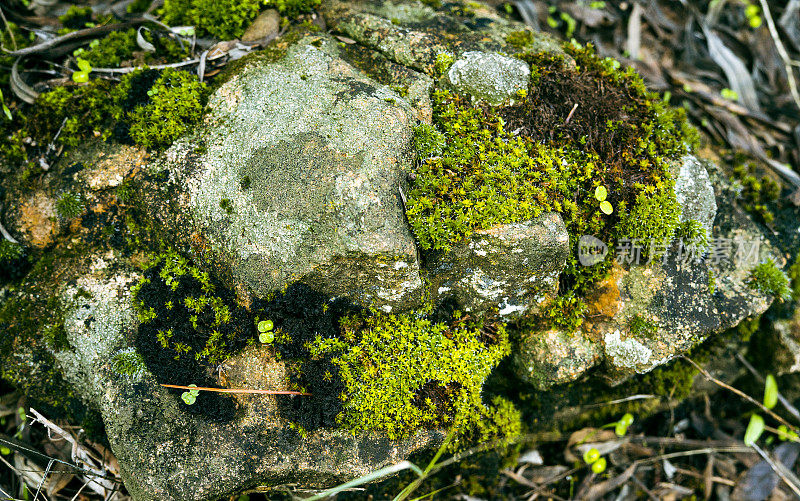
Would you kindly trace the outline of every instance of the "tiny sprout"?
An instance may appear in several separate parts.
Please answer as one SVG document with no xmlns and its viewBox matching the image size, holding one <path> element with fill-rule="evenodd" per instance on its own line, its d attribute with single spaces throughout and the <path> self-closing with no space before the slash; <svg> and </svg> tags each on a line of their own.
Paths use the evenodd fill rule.
<svg viewBox="0 0 800 501">
<path fill-rule="evenodd" d="M 12 450 L 7 447 L 0 447 L 0 455 L 6 456 L 10 454 L 11 454 Z"/>
<path fill-rule="evenodd" d="M 591 465 L 591 469 L 593 473 L 597 474 L 601 474 L 605 471 L 607 464 L 605 457 L 601 457 Z"/>
<path fill-rule="evenodd" d="M 763 403 L 766 408 L 771 409 L 777 404 L 778 396 L 778 390 L 777 383 L 773 375 L 769 374 L 766 378 L 765 384 L 764 397 Z"/>
<path fill-rule="evenodd" d="M 200 391 L 195 384 L 190 384 L 189 387 L 194 389 L 184 392 L 181 396 L 182 400 L 188 405 L 192 405 L 195 403 L 196 399 L 199 395 Z"/>
<path fill-rule="evenodd" d="M 628 427 L 633 423 L 634 419 L 633 415 L 629 413 L 625 413 L 622 417 L 615 425 L 615 434 L 620 437 L 624 436 L 627 432 Z"/>
<path fill-rule="evenodd" d="M 759 414 L 753 414 L 747 427 L 743 440 L 745 445 L 750 446 L 756 442 L 763 432 L 765 427 L 764 419 Z"/>
<path fill-rule="evenodd" d="M 739 97 L 737 92 L 731 89 L 727 88 L 723 88 L 720 92 L 721 96 L 726 99 L 729 100 L 734 101 L 738 101 Z"/>
<path fill-rule="evenodd" d="M 77 83 L 81 83 L 88 82 L 89 78 L 89 74 L 93 69 L 90 63 L 86 60 L 81 58 L 77 58 L 77 64 L 80 71 L 73 72 L 72 77 L 73 81 Z"/>
<path fill-rule="evenodd" d="M 265 320 L 258 322 L 257 328 L 259 332 L 259 339 L 261 343 L 270 343 L 274 341 L 274 333 L 272 330 L 275 324 L 270 320 Z"/>
<path fill-rule="evenodd" d="M 785 425 L 780 425 L 777 429 L 778 433 L 778 437 L 781 441 L 785 441 L 789 440 L 794 441 L 798 441 L 798 435 L 795 431 L 791 430 Z"/>
<path fill-rule="evenodd" d="M 598 449 L 593 447 L 589 449 L 585 452 L 583 456 L 583 460 L 588 464 L 593 464 L 600 459 L 600 455 Z"/>
<path fill-rule="evenodd" d="M 600 208 L 603 213 L 607 215 L 610 215 L 613 211 L 613 207 L 611 203 L 606 200 L 607 201 L 602 201 L 600 204 Z"/>
<path fill-rule="evenodd" d="M 87 60 L 80 58 L 77 59 L 77 64 L 80 70 L 80 71 L 87 72 L 87 73 L 92 71 L 92 66 Z"/>
</svg>

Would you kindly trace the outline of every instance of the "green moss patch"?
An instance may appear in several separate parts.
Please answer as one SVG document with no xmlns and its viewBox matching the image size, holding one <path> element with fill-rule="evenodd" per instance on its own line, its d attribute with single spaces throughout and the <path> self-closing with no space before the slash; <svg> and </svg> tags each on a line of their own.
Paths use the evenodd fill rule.
<svg viewBox="0 0 800 501">
<path fill-rule="evenodd" d="M 777 266 L 773 260 L 769 260 L 755 266 L 751 271 L 748 280 L 748 285 L 752 288 L 767 295 L 786 302 L 792 298 L 792 290 L 790 287 L 790 281 L 787 275 Z"/>
<path fill-rule="evenodd" d="M 320 0 L 177 0 L 165 0 L 162 12 L 162 20 L 169 25 L 193 25 L 199 36 L 206 36 L 210 35 L 218 39 L 229 40 L 240 37 L 262 8 L 269 7 L 278 9 L 280 13 L 288 17 L 296 17 L 302 13 L 311 11 L 320 4 Z"/>
<path fill-rule="evenodd" d="M 522 54 L 531 67 L 531 84 L 527 92 L 521 92 L 515 105 L 474 107 L 467 99 L 444 89 L 433 90 L 433 126 L 421 125 L 416 130 L 415 145 L 420 159 L 407 204 L 407 217 L 422 250 L 446 250 L 478 230 L 531 219 L 551 210 L 562 214 L 573 245 L 581 235 L 593 235 L 612 246 L 617 238 L 669 241 L 674 237 L 680 213 L 668 167 L 686 153 L 698 136 L 687 123 L 684 111 L 671 109 L 656 95 L 647 91 L 641 78 L 631 69 L 621 70 L 617 61 L 597 57 L 591 48 L 567 44 L 563 47 L 576 64 L 568 63 L 566 57 L 549 53 Z M 582 296 L 607 275 L 613 252 L 603 263 L 590 267 L 580 266 L 573 252 L 561 277 L 561 299 L 544 311 L 543 317 L 571 330 L 580 325 L 583 306 Z"/>
<path fill-rule="evenodd" d="M 407 437 L 419 428 L 452 427 L 458 430 L 461 441 L 469 439 L 486 440 L 500 436 L 511 438 L 520 432 L 519 414 L 508 401 L 497 398 L 488 407 L 482 400 L 481 393 L 484 381 L 492 370 L 511 351 L 504 326 L 498 323 L 460 318 L 448 323 L 405 315 L 389 315 L 377 313 L 368 317 L 353 317 L 343 322 L 341 337 L 330 339 L 317 338 L 311 345 L 311 354 L 315 357 L 329 356 L 338 369 L 345 387 L 342 396 L 344 407 L 336 422 L 353 431 L 383 431 L 391 438 Z"/>
<path fill-rule="evenodd" d="M 205 84 L 198 81 L 193 74 L 172 69 L 165 69 L 147 91 L 148 100 L 145 104 L 139 105 L 128 111 L 120 111 L 117 116 L 129 125 L 129 135 L 137 144 L 146 148 L 159 150 L 167 147 L 176 139 L 184 134 L 191 126 L 199 121 L 202 116 L 207 97 Z M 116 91 L 118 95 L 128 96 L 138 75 L 132 74 L 124 78 Z"/>
</svg>

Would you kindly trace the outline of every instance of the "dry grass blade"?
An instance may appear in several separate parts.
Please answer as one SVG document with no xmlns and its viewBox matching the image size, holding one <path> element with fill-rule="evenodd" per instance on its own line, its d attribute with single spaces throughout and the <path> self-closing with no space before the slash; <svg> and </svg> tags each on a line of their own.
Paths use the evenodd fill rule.
<svg viewBox="0 0 800 501">
<path fill-rule="evenodd" d="M 32 88 L 26 84 L 19 74 L 18 66 L 23 57 L 18 57 L 12 65 L 11 76 L 9 83 L 12 90 L 17 97 L 28 104 L 33 104 L 39 94 Z"/>
<path fill-rule="evenodd" d="M 800 111 L 800 93 L 794 75 L 791 63 L 791 59 L 788 54 L 782 42 L 778 33 L 767 2 L 764 0 L 760 0 L 760 2 L 769 30 L 778 52 L 784 64 L 790 92 L 797 107 Z"/>
<path fill-rule="evenodd" d="M 759 112 L 761 111 L 753 81 L 747 68 L 743 61 L 730 49 L 726 46 L 720 38 L 704 23 L 702 23 L 702 28 L 706 37 L 709 54 L 716 64 L 720 66 L 725 74 L 731 89 L 737 93 L 741 101 L 748 109 Z"/>
<path fill-rule="evenodd" d="M 146 19 L 140 18 L 121 23 L 111 24 L 79 30 L 51 39 L 36 45 L 13 51 L 7 51 L 8 55 L 15 56 L 24 56 L 36 54 L 47 55 L 51 57 L 57 57 L 65 54 L 71 51 L 72 47 L 66 50 L 61 46 L 68 42 L 72 42 L 87 38 L 96 38 L 100 35 L 123 30 L 147 22 Z"/>
</svg>

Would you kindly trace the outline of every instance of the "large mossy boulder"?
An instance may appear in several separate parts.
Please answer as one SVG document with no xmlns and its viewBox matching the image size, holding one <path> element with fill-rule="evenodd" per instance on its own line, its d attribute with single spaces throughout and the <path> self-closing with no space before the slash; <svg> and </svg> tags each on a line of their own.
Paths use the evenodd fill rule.
<svg viewBox="0 0 800 501">
<path fill-rule="evenodd" d="M 471 440 L 520 431 L 520 413 L 506 397 L 574 381 L 598 366 L 613 383 L 663 364 L 712 335 L 766 309 L 772 297 L 752 287 L 752 265 L 778 255 L 761 228 L 735 206 L 735 192 L 713 165 L 687 155 L 685 121 L 648 93 L 639 78 L 581 47 L 561 44 L 474 2 L 343 2 L 323 1 L 319 9 L 332 34 L 297 29 L 232 67 L 214 84 L 202 122 L 159 155 L 112 143 L 70 152 L 52 171 L 31 181 L 0 163 L 11 180 L 1 194 L 6 225 L 31 252 L 35 265 L 0 287 L 0 369 L 4 378 L 62 410 L 78 402 L 99 413 L 133 499 L 213 500 L 252 487 L 292 484 L 315 490 L 346 481 L 440 444 L 448 425 L 471 427 Z M 288 390 L 312 395 L 199 394 L 195 406 L 182 402 L 181 393 L 162 384 L 193 384 L 226 388 Z M 614 258 L 625 236 L 642 239 L 650 229 L 666 241 L 666 258 L 654 251 L 635 264 L 628 254 Z M 704 234 L 708 242 L 762 243 L 750 261 L 714 258 L 698 247 Z M 597 260 L 583 264 L 578 256 L 583 236 L 606 252 Z M 675 257 L 682 238 L 698 251 L 687 263 Z M 656 144 L 642 146 L 636 130 L 650 130 Z M 425 423 L 420 429 L 394 430 L 397 422 Z M 510 368 L 486 377 L 511 352 Z M 389 399 L 398 420 L 374 404 Z M 584 58 L 588 69 L 576 75 L 574 58 Z M 623 111 L 618 100 L 632 100 L 637 105 Z M 634 158 L 638 171 L 618 158 Z"/>
<path fill-rule="evenodd" d="M 390 310 L 419 306 L 422 293 L 420 265 L 412 236 L 405 223 L 400 191 L 411 166 L 409 147 L 414 119 L 410 104 L 386 86 L 380 85 L 340 58 L 334 38 L 313 36 L 299 41 L 277 62 L 249 65 L 222 85 L 210 99 L 205 128 L 192 140 L 204 148 L 199 156 L 181 142 L 168 152 L 164 168 L 171 178 L 187 188 L 175 210 L 188 213 L 189 223 L 216 249 L 219 263 L 230 269 L 234 280 L 261 297 L 301 280 L 332 296 L 345 296 Z"/>
</svg>

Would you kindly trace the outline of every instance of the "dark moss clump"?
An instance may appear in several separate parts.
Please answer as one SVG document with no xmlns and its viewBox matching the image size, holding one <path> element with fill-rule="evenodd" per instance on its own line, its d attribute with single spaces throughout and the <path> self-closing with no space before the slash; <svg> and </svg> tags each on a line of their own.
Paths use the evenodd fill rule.
<svg viewBox="0 0 800 501">
<path fill-rule="evenodd" d="M 23 277 L 30 268 L 30 263 L 27 250 L 23 245 L 13 243 L 0 237 L 0 284 Z"/>
<path fill-rule="evenodd" d="M 59 17 L 59 20 L 66 29 L 71 30 L 78 30 L 87 27 L 92 21 L 92 8 L 87 6 L 83 7 L 72 5 L 65 14 Z"/>
<path fill-rule="evenodd" d="M 294 285 L 283 294 L 271 299 L 253 299 L 246 307 L 238 303 L 233 291 L 224 287 L 219 281 L 176 253 L 170 251 L 160 255 L 144 273 L 143 279 L 134 287 L 134 295 L 141 324 L 138 331 L 135 344 L 145 363 L 160 383 L 215 387 L 217 369 L 229 357 L 246 346 L 257 343 L 257 321 L 270 319 L 274 324 L 276 355 L 296 369 L 289 374 L 294 388 L 312 393 L 311 397 L 279 398 L 278 403 L 284 416 L 306 430 L 335 425 L 334 419 L 341 409 L 339 398 L 342 387 L 336 368 L 328 361 L 307 361 L 308 349 L 306 344 L 317 336 L 334 336 L 338 330 L 338 318 L 354 310 L 346 301 L 332 301 L 302 285 Z M 185 407 L 188 411 L 219 421 L 231 420 L 236 414 L 234 400 L 208 392 L 201 392 L 195 405 Z"/>
<path fill-rule="evenodd" d="M 80 194 L 70 192 L 66 192 L 61 194 L 61 195 L 56 202 L 56 210 L 59 216 L 65 219 L 70 219 L 79 215 L 84 211 L 85 207 L 83 200 Z"/>
<path fill-rule="evenodd" d="M 499 397 L 492 400 L 491 405 L 484 404 L 481 395 L 484 381 L 501 360 L 511 352 L 504 324 L 461 317 L 449 323 L 442 322 L 434 323 L 427 319 L 405 314 L 389 315 L 375 312 L 370 316 L 353 316 L 342 321 L 342 331 L 339 337 L 326 339 L 319 337 L 311 344 L 311 355 L 316 358 L 331 357 L 332 364 L 337 367 L 345 387 L 342 396 L 344 408 L 336 422 L 353 431 L 383 431 L 391 438 L 404 438 L 420 428 L 452 427 L 458 432 L 454 447 L 462 446 L 471 441 L 484 441 L 499 437 L 512 439 L 521 432 L 519 413 L 510 402 Z"/>
<path fill-rule="evenodd" d="M 200 270 L 183 257 L 171 252 L 158 257 L 144 273 L 143 278 L 132 290 L 141 324 L 136 339 L 136 348 L 160 383 L 205 386 L 215 386 L 215 381 L 210 375 L 227 356 L 253 339 L 254 327 L 250 316 L 235 310 L 235 299 L 231 293 L 212 280 L 208 273 Z M 198 405 L 188 407 L 189 412 L 201 414 L 214 420 L 228 420 L 235 416 L 234 400 L 209 392 L 202 392 L 197 399 Z"/>
<path fill-rule="evenodd" d="M 77 56 L 87 61 L 94 67 L 117 67 L 124 61 L 130 60 L 133 56 L 134 51 L 139 50 L 136 40 L 136 29 L 132 28 L 128 30 L 113 32 L 102 39 L 96 40 L 91 43 L 88 49 L 80 52 Z"/>
</svg>

